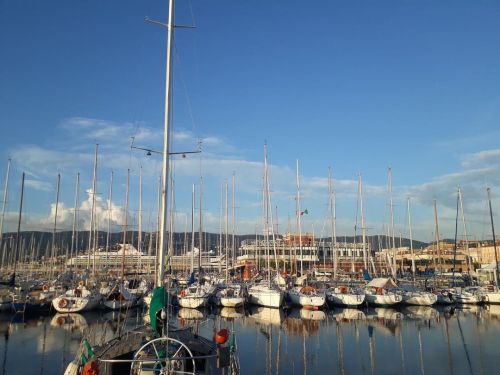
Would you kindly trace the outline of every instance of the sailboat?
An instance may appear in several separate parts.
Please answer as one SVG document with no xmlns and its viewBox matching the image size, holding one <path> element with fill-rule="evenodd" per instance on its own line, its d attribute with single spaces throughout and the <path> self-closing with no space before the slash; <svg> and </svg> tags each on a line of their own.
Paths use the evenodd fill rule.
<svg viewBox="0 0 500 375">
<path fill-rule="evenodd" d="M 483 302 L 482 288 L 478 286 L 469 286 L 464 288 L 455 288 L 455 290 L 452 290 L 451 295 L 454 301 L 459 304 L 478 304 Z M 455 234 L 454 259 L 456 256 L 457 229 L 458 223 L 458 215 L 460 196 L 460 190 L 457 196 L 457 210 L 455 230 Z M 455 286 L 455 276 L 454 278 L 455 270 L 455 264 L 453 264 L 453 286 Z"/>
<path fill-rule="evenodd" d="M 316 309 L 324 305 L 326 300 L 325 293 L 322 291 L 318 291 L 315 287 L 308 285 L 303 286 L 296 286 L 287 291 L 288 297 L 293 305 Z M 296 165 L 297 199 L 297 218 L 299 234 L 300 262 L 302 282 L 298 285 L 302 285 L 308 278 L 304 278 L 303 267 L 302 241 L 301 222 L 300 217 L 302 212 L 300 205 L 300 191 L 299 168 L 299 163 L 297 159 Z"/>
<path fill-rule="evenodd" d="M 264 181 L 263 198 L 265 217 L 265 224 L 264 228 L 266 239 L 267 273 L 267 280 L 249 287 L 248 292 L 249 298 L 249 302 L 256 305 L 274 308 L 280 308 L 283 302 L 284 294 L 280 289 L 271 283 L 270 249 L 269 246 L 269 231 L 272 230 L 269 224 L 270 197 L 269 188 L 267 153 L 267 145 L 265 145 L 264 151 Z"/>
<path fill-rule="evenodd" d="M 226 181 L 226 201 L 225 208 L 226 206 L 225 244 L 226 253 L 225 256 L 226 261 L 225 278 L 225 282 L 223 288 L 217 292 L 216 299 L 222 307 L 233 308 L 243 306 L 246 301 L 246 289 L 241 286 L 243 285 L 237 284 L 229 283 L 229 273 L 228 234 L 228 186 Z M 234 173 L 233 175 L 233 220 L 234 218 Z M 234 234 L 233 236 L 232 242 L 234 247 Z M 234 233 L 234 223 L 233 225 L 233 235 Z"/>
<path fill-rule="evenodd" d="M 494 227 L 493 216 L 491 202 L 491 196 L 490 187 L 487 190 L 487 195 L 489 206 L 490 219 L 491 223 L 493 240 L 494 251 L 495 257 L 495 268 L 494 272 L 495 276 L 494 278 L 495 284 L 491 289 L 483 291 L 483 298 L 484 302 L 491 304 L 500 304 L 499 273 L 499 268 L 497 251 L 496 244 L 496 239 Z"/>
<path fill-rule="evenodd" d="M 335 306 L 352 307 L 360 306 L 365 300 L 365 294 L 363 290 L 358 288 L 347 285 L 336 285 L 336 286 L 326 289 L 326 296 L 327 302 Z M 330 197 L 329 202 L 332 225 L 332 248 L 335 252 L 334 257 L 334 268 L 335 266 L 334 274 L 337 275 L 336 264 L 336 252 L 335 245 L 336 241 L 335 218 L 335 204 L 332 186 L 332 182 L 331 173 L 329 173 L 329 195 Z M 361 181 L 359 177 L 358 184 L 358 197 L 362 203 L 361 192 Z M 365 242 L 364 235 L 363 237 L 363 247 Z M 364 229 L 364 218 L 362 226 Z"/>
<path fill-rule="evenodd" d="M 328 302 L 333 305 L 340 306 L 351 307 L 360 306 L 365 300 L 365 296 L 364 292 L 360 289 L 344 285 L 339 286 L 333 287 L 326 290 L 326 297 Z"/>
<path fill-rule="evenodd" d="M 60 313 L 76 313 L 84 311 L 88 311 L 98 307 L 100 305 L 101 295 L 97 292 L 95 288 L 91 288 L 87 289 L 84 282 L 82 280 L 76 288 L 67 290 L 64 294 L 55 298 L 52 302 L 52 304 L 55 310 Z"/>
<path fill-rule="evenodd" d="M 18 289 L 19 293 L 14 293 L 12 296 L 12 307 L 15 313 L 28 314 L 50 311 L 52 299 L 54 295 L 49 285 L 47 285 L 41 288 L 31 285 L 26 291 L 21 288 Z M 24 191 L 25 173 L 23 172 L 22 176 L 21 187 L 20 206 L 19 211 L 14 258 L 14 269 L 13 273 L 15 276 L 20 250 L 20 229 L 21 225 Z"/>
<path fill-rule="evenodd" d="M 214 341 L 205 338 L 188 329 L 175 328 L 169 324 L 169 293 L 164 285 L 165 271 L 167 263 L 167 248 L 165 238 L 167 223 L 169 152 L 169 143 L 171 112 L 171 100 L 172 86 L 171 82 L 174 21 L 174 0 L 169 0 L 168 43 L 166 69 L 166 80 L 162 182 L 163 189 L 161 198 L 160 237 L 155 285 L 149 311 L 150 326 L 141 326 L 126 332 L 100 346 L 93 348 L 87 340 L 83 340 L 82 351 L 66 370 L 64 375 L 74 375 L 82 373 L 97 373 L 101 375 L 108 375 L 120 373 L 141 374 L 218 374 L 227 373 L 224 368 L 237 366 L 234 350 L 227 343 L 230 337 L 230 331 L 223 329 L 216 333 Z"/>
<path fill-rule="evenodd" d="M 233 308 L 240 307 L 244 305 L 246 300 L 246 290 L 239 284 L 228 284 L 221 290 L 217 293 L 217 297 L 220 301 L 220 305 L 224 307 Z"/>
<path fill-rule="evenodd" d="M 206 306 L 208 304 L 209 296 L 204 287 L 198 283 L 181 290 L 177 297 L 178 297 L 178 303 L 180 307 L 185 308 L 190 308 L 195 309 Z"/>
<path fill-rule="evenodd" d="M 393 289 L 397 287 L 393 280 L 389 278 L 375 278 L 366 285 L 365 290 L 365 299 L 368 304 L 379 306 L 388 306 L 397 304 L 402 301 L 402 296 L 398 293 L 394 292 Z"/>
<path fill-rule="evenodd" d="M 75 288 L 71 288 L 67 290 L 62 294 L 57 296 L 52 302 L 53 308 L 60 313 L 75 313 L 92 310 L 93 309 L 99 307 L 102 297 L 95 285 L 91 284 L 90 282 L 86 283 L 84 280 L 80 280 Z M 77 178 L 75 198 L 75 215 L 78 199 L 79 185 L 79 175 L 78 173 Z M 94 171 L 96 170 L 97 166 L 98 145 L 96 145 L 94 160 Z M 75 226 L 77 220 L 74 220 L 73 225 Z M 95 179 L 92 184 L 95 188 Z M 94 172 L 94 174 L 94 180 L 96 177 Z M 74 240 L 74 234 L 73 236 L 73 242 Z"/>
<path fill-rule="evenodd" d="M 177 296 L 179 306 L 183 308 L 190 308 L 194 309 L 206 306 L 209 300 L 209 295 L 206 290 L 204 285 L 202 285 L 199 281 L 195 281 L 194 268 L 194 209 L 195 191 L 195 187 L 193 184 L 192 189 L 192 233 L 191 237 L 192 241 L 191 262 L 191 274 L 190 279 L 188 282 L 188 287 L 180 291 Z M 198 252 L 199 256 L 202 253 Z M 201 261 L 198 265 L 201 266 Z M 197 275 L 200 276 L 200 271 Z"/>
<path fill-rule="evenodd" d="M 142 297 L 132 293 L 128 288 L 129 284 L 127 280 L 124 279 L 125 269 L 125 251 L 123 251 L 122 255 L 121 276 L 117 283 L 112 287 L 110 291 L 103 300 L 103 304 L 106 309 L 116 310 L 129 308 L 139 303 Z M 126 193 L 125 197 L 126 201 L 125 206 L 125 219 L 123 237 L 123 250 L 126 246 L 127 223 L 128 215 L 129 193 L 130 170 L 129 168 L 127 172 Z"/>
<path fill-rule="evenodd" d="M 410 249 L 412 265 L 411 269 L 412 273 L 412 285 L 401 286 L 402 294 L 402 303 L 407 305 L 428 306 L 434 305 L 438 301 L 438 296 L 434 293 L 429 292 L 420 290 L 415 286 L 415 273 L 416 271 L 414 254 L 413 249 L 413 241 L 411 221 L 410 198 L 408 198 L 407 203 L 408 220 L 410 240 Z"/>
<path fill-rule="evenodd" d="M 402 303 L 408 305 L 430 306 L 435 304 L 437 302 L 438 296 L 434 293 L 423 291 L 417 289 L 413 286 L 401 286 L 402 294 Z"/>
</svg>

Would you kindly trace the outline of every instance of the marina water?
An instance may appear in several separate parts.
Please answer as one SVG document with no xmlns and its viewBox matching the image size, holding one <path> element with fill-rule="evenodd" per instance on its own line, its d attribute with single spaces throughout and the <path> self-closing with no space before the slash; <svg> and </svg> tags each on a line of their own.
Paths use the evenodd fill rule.
<svg viewBox="0 0 500 375">
<path fill-rule="evenodd" d="M 242 374 L 482 374 L 493 374 L 498 372 L 500 323 L 500 306 L 485 306 L 443 307 L 421 307 L 343 309 L 339 308 L 315 311 L 300 309 L 272 309 L 253 306 L 247 310 L 221 309 L 199 310 L 174 308 L 169 315 L 171 322 L 179 326 L 188 326 L 205 337 L 212 337 L 219 328 L 228 328 L 236 333 L 236 341 Z M 125 312 L 91 312 L 83 314 L 49 315 L 26 317 L 8 314 L 0 314 L 0 374 L 62 374 L 67 365 L 80 351 L 81 340 L 84 335 L 95 345 L 106 341 L 122 331 L 144 323 L 147 318 L 147 310 L 136 308 Z"/>
</svg>

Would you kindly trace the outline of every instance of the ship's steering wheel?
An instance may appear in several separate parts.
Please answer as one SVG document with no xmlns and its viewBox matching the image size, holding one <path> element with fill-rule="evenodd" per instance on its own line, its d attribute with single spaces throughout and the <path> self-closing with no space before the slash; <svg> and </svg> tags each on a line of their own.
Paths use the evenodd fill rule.
<svg viewBox="0 0 500 375">
<path fill-rule="evenodd" d="M 194 356 L 188 347 L 180 341 L 169 337 L 161 337 L 149 341 L 137 350 L 134 355 L 130 370 L 130 375 L 139 375 L 143 373 L 150 373 L 156 375 L 172 375 L 176 374 L 195 375 L 196 369 Z M 187 366 L 190 361 L 192 366 Z M 187 367 L 191 367 L 188 371 Z"/>
</svg>

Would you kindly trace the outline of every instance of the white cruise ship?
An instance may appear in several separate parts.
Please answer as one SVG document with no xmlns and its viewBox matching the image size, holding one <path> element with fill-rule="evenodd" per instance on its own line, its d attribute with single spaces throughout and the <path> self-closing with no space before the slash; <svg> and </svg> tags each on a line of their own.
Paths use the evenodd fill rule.
<svg viewBox="0 0 500 375">
<path fill-rule="evenodd" d="M 94 265 L 94 257 L 95 259 L 95 267 L 98 269 L 106 268 L 111 269 L 117 269 L 121 267 L 123 257 L 126 270 L 141 270 L 144 272 L 153 272 L 155 268 L 156 255 L 148 255 L 138 250 L 131 244 L 117 244 L 112 246 L 107 250 L 104 248 L 99 248 L 96 252 L 87 253 L 71 258 L 66 262 L 66 266 L 83 269 Z M 207 270 L 219 268 L 225 261 L 224 255 L 217 255 L 212 251 L 199 253 L 199 249 L 195 248 L 192 255 L 190 251 L 183 255 L 175 255 L 170 258 L 170 266 L 175 270 L 180 270 L 189 269 L 192 261 L 194 268 L 202 267 Z"/>
<path fill-rule="evenodd" d="M 90 264 L 91 268 L 94 264 L 94 258 L 95 260 L 95 266 L 98 268 L 117 268 L 121 267 L 123 258 L 124 262 L 125 268 L 129 269 L 134 268 L 147 269 L 149 268 L 154 270 L 156 257 L 155 255 L 148 255 L 138 250 L 131 244 L 117 244 L 112 246 L 108 249 L 104 248 L 98 248 L 98 250 L 71 258 L 66 263 L 67 267 L 86 268 Z"/>
</svg>

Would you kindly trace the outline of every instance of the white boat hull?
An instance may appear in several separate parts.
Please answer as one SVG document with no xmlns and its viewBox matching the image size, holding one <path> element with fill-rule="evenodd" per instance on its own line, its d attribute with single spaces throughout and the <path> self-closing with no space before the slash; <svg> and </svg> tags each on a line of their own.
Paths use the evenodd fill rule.
<svg viewBox="0 0 500 375">
<path fill-rule="evenodd" d="M 485 303 L 494 304 L 500 304 L 500 291 L 496 291 L 498 292 L 486 292 L 483 294 L 484 300 Z"/>
<path fill-rule="evenodd" d="M 355 294 L 345 293 L 347 294 L 340 293 L 336 293 L 332 292 L 327 294 L 327 301 L 333 305 L 340 306 L 352 307 L 361 305 L 365 300 L 365 295 L 359 294 Z"/>
<path fill-rule="evenodd" d="M 307 295 L 300 292 L 294 291 L 292 290 L 288 292 L 288 295 L 292 304 L 297 306 L 301 306 L 320 307 L 324 305 L 326 299 L 324 294 L 312 295 Z"/>
<path fill-rule="evenodd" d="M 377 294 L 367 294 L 365 295 L 365 299 L 370 305 L 381 306 L 386 306 L 395 305 L 401 302 L 403 298 L 399 295 L 391 293 L 388 294 L 379 295 Z"/>
<path fill-rule="evenodd" d="M 244 305 L 244 301 L 245 301 L 243 297 L 220 297 L 220 304 L 224 307 L 239 307 Z"/>
<path fill-rule="evenodd" d="M 282 306 L 284 293 L 273 289 L 258 287 L 260 288 L 252 287 L 249 291 L 249 299 L 250 303 L 261 306 L 269 307 L 274 308 L 278 308 Z"/>
<path fill-rule="evenodd" d="M 464 292 L 462 293 L 458 293 L 453 295 L 453 299 L 456 303 L 461 304 L 478 304 L 482 302 L 482 299 L 480 295 L 471 293 Z"/>
<path fill-rule="evenodd" d="M 208 297 L 187 296 L 185 297 L 179 297 L 178 299 L 178 303 L 180 307 L 187 308 L 195 309 L 201 307 L 206 306 L 208 299 Z"/>
<path fill-rule="evenodd" d="M 411 292 L 403 296 L 402 304 L 403 303 L 409 305 L 426 306 L 430 306 L 436 303 L 437 301 L 437 297 L 434 293 L 420 292 L 415 293 Z"/>
<path fill-rule="evenodd" d="M 76 297 L 62 296 L 55 298 L 52 302 L 53 306 L 56 311 L 60 313 L 75 313 L 92 310 L 98 307 L 100 303 L 100 298 L 96 296 L 97 297 Z"/>
</svg>

